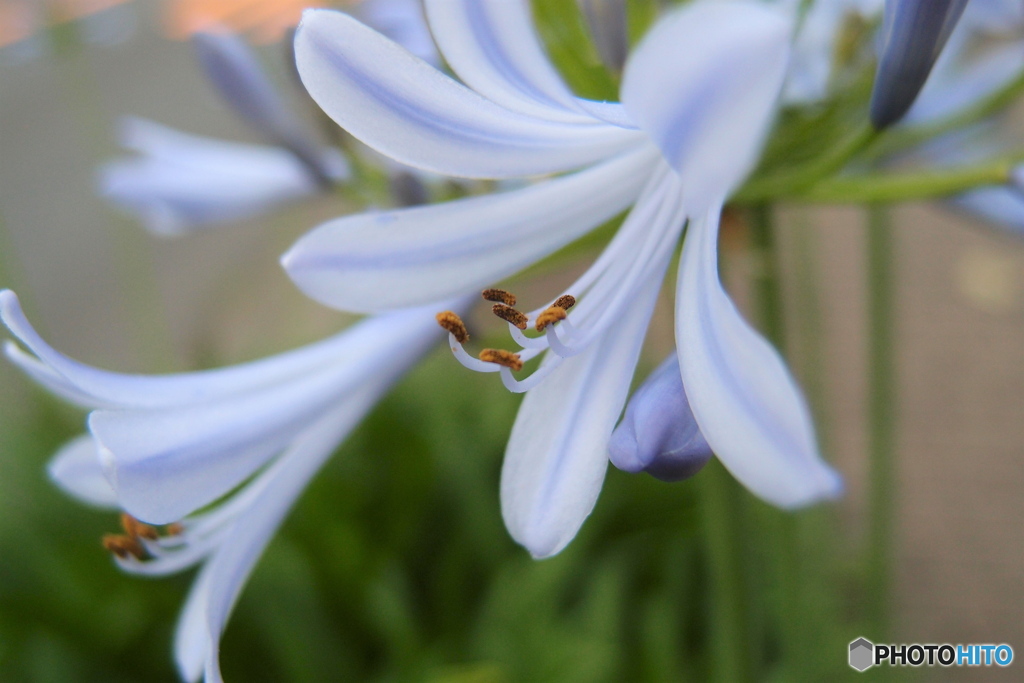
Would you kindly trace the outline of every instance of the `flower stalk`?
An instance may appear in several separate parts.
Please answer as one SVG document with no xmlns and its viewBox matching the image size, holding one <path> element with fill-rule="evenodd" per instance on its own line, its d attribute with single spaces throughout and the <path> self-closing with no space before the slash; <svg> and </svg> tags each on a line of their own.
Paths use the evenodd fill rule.
<svg viewBox="0 0 1024 683">
<path fill-rule="evenodd" d="M 1011 181 L 1014 168 L 1020 161 L 1022 153 L 993 161 L 951 169 L 868 174 L 861 176 L 846 176 L 827 179 L 792 197 L 805 202 L 828 203 L 885 203 L 937 198 L 958 194 L 981 186 L 1002 185 Z"/>
<path fill-rule="evenodd" d="M 786 675 L 798 680 L 806 679 L 806 663 L 810 660 L 805 652 L 807 640 L 804 633 L 809 616 L 802 599 L 806 586 L 799 520 L 788 512 L 764 509 L 760 520 L 771 538 L 775 551 L 768 554 L 779 590 L 774 605 L 779 628 L 783 665 Z M 759 257 L 754 276 L 754 300 L 762 330 L 775 347 L 784 354 L 786 350 L 785 320 L 774 209 L 773 205 L 765 203 L 752 206 L 750 227 L 752 246 Z"/>
<path fill-rule="evenodd" d="M 702 524 L 710 567 L 711 599 L 710 633 L 711 679 L 715 681 L 743 683 L 756 680 L 756 657 L 753 594 L 745 567 L 749 566 L 744 557 L 748 535 L 745 512 L 746 494 L 720 463 L 713 458 L 701 476 L 701 502 Z"/>
<path fill-rule="evenodd" d="M 866 577 L 866 592 L 868 603 L 867 619 L 870 631 L 877 638 L 887 638 L 893 559 L 892 551 L 893 515 L 895 509 L 895 459 L 897 410 L 896 397 L 896 375 L 893 328 L 894 316 L 894 241 L 889 211 L 884 205 L 873 205 L 868 209 L 867 254 L 869 337 L 868 359 L 869 481 L 868 522 L 869 530 Z"/>
</svg>

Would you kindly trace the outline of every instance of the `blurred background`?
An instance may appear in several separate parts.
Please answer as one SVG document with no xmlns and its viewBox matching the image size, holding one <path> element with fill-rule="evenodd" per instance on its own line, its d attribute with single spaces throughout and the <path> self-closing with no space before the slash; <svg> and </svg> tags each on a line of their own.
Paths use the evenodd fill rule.
<svg viewBox="0 0 1024 683">
<path fill-rule="evenodd" d="M 517 681 L 730 680 L 718 666 L 714 548 L 724 513 L 705 489 L 730 482 L 715 465 L 691 481 L 672 485 L 611 470 L 596 511 L 570 548 L 554 559 L 536 563 L 510 540 L 501 523 L 496 483 L 501 457 L 518 399 L 439 352 L 404 381 L 347 443 L 304 495 L 251 578 L 226 632 L 221 657 L 227 681 Z M 739 639 L 755 680 L 829 680 L 848 675 L 845 644 L 859 636 L 890 642 L 1008 643 L 1024 653 L 1024 289 L 1024 243 L 937 204 L 913 204 L 894 208 L 897 452 L 891 633 L 864 633 L 867 451 L 865 211 L 857 207 L 783 207 L 778 211 L 790 357 L 812 398 L 825 451 L 846 477 L 849 492 L 838 504 L 800 513 L 804 652 L 780 654 L 776 641 L 781 597 L 772 572 L 774 513 L 739 489 L 729 493 L 744 515 L 735 550 L 741 554 L 752 630 Z M 279 255 L 307 229 L 346 210 L 342 199 L 323 198 L 255 220 L 173 240 L 155 239 L 95 195 L 95 168 L 120 154 L 113 137 L 118 116 L 139 115 L 196 134 L 253 142 L 202 77 L 188 43 L 172 39 L 166 7 L 155 3 L 92 4 L 85 19 L 15 34 L 11 2 L 0 2 L 0 286 L 16 289 L 42 335 L 61 351 L 90 364 L 126 372 L 164 372 L 209 367 L 252 359 L 323 337 L 349 320 L 302 297 L 276 263 Z M 44 466 L 56 447 L 82 430 L 82 413 L 49 398 L 7 364 L 0 364 L 0 681 L 173 681 L 172 628 L 192 575 L 156 581 L 122 575 L 99 544 L 101 534 L 118 529 L 115 515 L 83 509 L 48 483 Z M 725 252 L 730 285 L 741 301 L 765 263 L 740 230 Z M 548 291 L 592 255 L 582 253 L 579 262 L 541 270 L 515 286 L 522 295 Z M 257 48 L 280 84 L 298 98 L 283 39 Z M 1010 680 L 1012 669 L 921 669 L 929 680 Z M 666 297 L 644 363 L 651 369 L 671 348 L 670 305 Z"/>
</svg>

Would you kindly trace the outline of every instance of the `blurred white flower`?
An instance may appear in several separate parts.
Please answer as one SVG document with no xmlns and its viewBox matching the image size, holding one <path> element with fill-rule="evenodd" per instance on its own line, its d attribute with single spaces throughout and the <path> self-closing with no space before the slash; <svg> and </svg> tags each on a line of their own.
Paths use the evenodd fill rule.
<svg viewBox="0 0 1024 683">
<path fill-rule="evenodd" d="M 278 206 L 314 195 L 324 188 L 307 165 L 285 148 L 246 144 L 190 135 L 143 119 L 127 118 L 121 121 L 118 132 L 119 142 L 124 148 L 140 153 L 135 157 L 109 162 L 98 169 L 98 191 L 101 196 L 137 216 L 147 230 L 162 236 L 172 236 L 260 215 Z M 321 172 L 338 183 L 348 177 L 348 164 L 338 150 L 324 149 L 320 156 Z"/>
<path fill-rule="evenodd" d="M 274 147 L 264 147 L 193 136 L 140 119 L 127 119 L 120 124 L 119 139 L 122 146 L 140 155 L 104 164 L 97 175 L 100 195 L 137 216 L 148 230 L 163 236 L 177 235 L 257 216 L 282 205 L 326 191 L 349 178 L 349 165 L 339 150 L 320 145 L 268 77 L 255 54 L 241 37 L 219 26 L 202 24 L 207 29 L 191 37 L 201 67 L 220 97 L 240 119 Z M 352 12 L 423 58 L 437 61 L 437 56 L 424 22 L 419 0 L 365 0 L 352 6 Z M 402 186 L 416 190 L 420 181 L 403 170 L 393 173 L 407 177 Z"/>
<path fill-rule="evenodd" d="M 307 234 L 282 259 L 294 281 L 314 299 L 341 309 L 372 311 L 417 304 L 483 288 L 522 269 L 632 206 L 632 210 L 601 257 L 562 295 L 526 315 L 501 302 L 495 311 L 507 319 L 520 353 L 486 350 L 479 361 L 463 351 L 461 323 L 446 317 L 453 352 L 467 366 L 485 372 L 497 371 L 511 391 L 527 391 L 507 447 L 501 486 L 503 516 L 513 537 L 538 558 L 559 552 L 573 537 L 596 502 L 607 466 L 609 436 L 623 407 L 657 293 L 685 225 L 689 222 L 678 279 L 676 329 L 682 382 L 699 429 L 722 462 L 754 493 L 781 507 L 799 506 L 839 494 L 840 479 L 820 458 L 808 409 L 778 353 L 743 320 L 719 283 L 716 246 L 721 205 L 756 163 L 786 73 L 793 16 L 758 2 L 694 2 L 662 18 L 629 57 L 623 75 L 622 104 L 582 100 L 572 95 L 544 54 L 525 2 L 428 0 L 427 18 L 439 49 L 464 86 L 343 13 L 307 11 L 296 37 L 297 66 L 309 93 L 334 120 L 367 145 L 406 164 L 446 175 L 479 178 L 512 178 L 584 169 L 517 190 L 425 207 L 339 218 Z M 521 381 L 512 374 L 527 359 L 544 356 L 538 370 Z M 544 336 L 529 338 L 520 332 L 528 323 L 544 329 Z"/>
</svg>

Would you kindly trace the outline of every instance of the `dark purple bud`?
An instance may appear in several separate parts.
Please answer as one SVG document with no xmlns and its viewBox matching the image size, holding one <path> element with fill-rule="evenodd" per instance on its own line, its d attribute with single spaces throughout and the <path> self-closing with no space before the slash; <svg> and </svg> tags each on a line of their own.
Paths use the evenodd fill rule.
<svg viewBox="0 0 1024 683">
<path fill-rule="evenodd" d="M 936 60 L 964 10 L 967 0 L 886 0 L 882 32 L 882 46 L 870 106 L 870 119 L 875 128 L 881 130 L 897 122 L 906 114 L 924 85 Z"/>
<path fill-rule="evenodd" d="M 390 192 L 399 207 L 408 207 L 422 205 L 428 203 L 430 199 L 428 191 L 423 182 L 414 174 L 408 171 L 397 171 L 390 176 L 389 183 Z"/>
<path fill-rule="evenodd" d="M 677 356 L 673 352 L 645 381 L 629 400 L 622 420 L 613 433 L 609 445 L 609 454 L 612 463 L 621 470 L 633 473 L 644 471 L 663 481 L 679 481 L 693 476 L 710 460 L 713 455 L 698 426 L 691 411 L 683 388 Z"/>
<path fill-rule="evenodd" d="M 196 54 L 205 73 L 223 99 L 236 114 L 267 139 L 288 149 L 306 166 L 321 185 L 329 188 L 334 181 L 325 160 L 323 150 L 307 135 L 301 122 L 288 107 L 270 81 L 256 56 L 241 38 L 234 34 L 198 33 L 193 36 L 192 41 Z"/>
<path fill-rule="evenodd" d="M 577 0 L 584 15 L 600 57 L 607 68 L 616 73 L 621 73 L 625 63 L 628 51 L 628 24 L 625 0 Z"/>
</svg>

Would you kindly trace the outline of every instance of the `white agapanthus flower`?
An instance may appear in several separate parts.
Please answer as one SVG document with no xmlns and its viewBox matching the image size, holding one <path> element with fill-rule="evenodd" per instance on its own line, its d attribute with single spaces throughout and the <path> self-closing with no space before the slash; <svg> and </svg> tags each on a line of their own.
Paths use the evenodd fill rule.
<svg viewBox="0 0 1024 683">
<path fill-rule="evenodd" d="M 796 507 L 839 494 L 840 478 L 821 460 L 805 401 L 778 353 L 744 321 L 720 284 L 717 262 L 718 221 L 723 203 L 756 163 L 787 72 L 794 15 L 761 3 L 730 0 L 692 3 L 661 18 L 627 60 L 619 103 L 584 101 L 571 93 L 548 60 L 533 27 L 527 2 L 504 0 L 426 0 L 427 17 L 434 39 L 459 83 L 376 32 L 340 12 L 308 10 L 296 35 L 296 60 L 304 85 L 329 116 L 365 144 L 403 163 L 450 176 L 503 179 L 572 172 L 516 190 L 425 207 L 344 217 L 321 226 L 300 240 L 282 259 L 288 273 L 309 296 L 336 308 L 368 312 L 418 304 L 485 288 L 551 253 L 631 206 L 630 212 L 603 254 L 576 282 L 527 315 L 500 303 L 519 353 L 485 350 L 480 361 L 463 351 L 458 322 L 446 318 L 453 353 L 471 369 L 499 373 L 508 389 L 526 393 L 509 441 L 501 481 L 502 512 L 512 536 L 538 558 L 553 555 L 570 542 L 596 502 L 607 467 L 609 437 L 621 413 L 657 294 L 686 225 L 676 296 L 676 335 L 682 384 L 699 429 L 723 464 L 754 493 L 777 506 Z M 512 369 L 537 356 L 543 357 L 534 374 L 518 379 Z M 526 324 L 545 328 L 541 337 L 523 335 Z"/>
<path fill-rule="evenodd" d="M 218 659 L 219 638 L 245 581 L 289 509 L 331 453 L 401 375 L 417 362 L 438 339 L 433 306 L 392 312 L 367 319 L 333 337 L 287 353 L 228 368 L 160 376 L 128 375 L 100 370 L 72 360 L 49 346 L 28 323 L 13 292 L 1 291 L 0 318 L 25 347 L 9 341 L 4 349 L 10 360 L 51 392 L 92 411 L 88 419 L 89 434 L 75 439 L 61 449 L 50 463 L 50 475 L 61 488 L 85 503 L 127 511 L 125 535 L 108 537 L 105 543 L 128 573 L 163 575 L 202 565 L 179 620 L 175 645 L 176 662 L 185 681 L 221 682 Z M 170 525 L 163 534 L 151 525 Z"/>
</svg>

